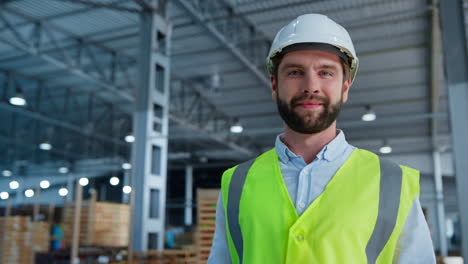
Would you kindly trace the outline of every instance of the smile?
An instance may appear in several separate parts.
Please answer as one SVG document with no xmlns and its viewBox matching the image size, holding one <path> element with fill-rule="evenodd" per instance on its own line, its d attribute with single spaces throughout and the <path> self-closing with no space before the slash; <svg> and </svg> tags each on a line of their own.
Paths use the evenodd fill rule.
<svg viewBox="0 0 468 264">
<path fill-rule="evenodd" d="M 320 102 L 302 102 L 297 104 L 296 103 L 296 107 L 300 107 L 306 109 L 317 109 L 322 107 L 324 105 Z"/>
</svg>

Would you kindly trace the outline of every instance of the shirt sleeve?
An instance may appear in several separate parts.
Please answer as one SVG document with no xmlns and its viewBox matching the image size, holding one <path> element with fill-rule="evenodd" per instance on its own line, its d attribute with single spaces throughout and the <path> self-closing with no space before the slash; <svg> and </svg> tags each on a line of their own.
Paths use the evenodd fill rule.
<svg viewBox="0 0 468 264">
<path fill-rule="evenodd" d="M 211 249 L 209 258 L 208 259 L 207 264 L 231 264 L 231 261 L 229 249 L 227 241 L 225 216 L 224 207 L 222 201 L 222 192 L 220 192 L 218 198 L 216 210 L 215 231 Z"/>
<path fill-rule="evenodd" d="M 416 197 L 410 210 L 398 242 L 396 250 L 396 255 L 394 263 L 403 264 L 435 264 L 436 262 L 434 250 L 430 232 L 421 207 L 418 197 Z"/>
</svg>

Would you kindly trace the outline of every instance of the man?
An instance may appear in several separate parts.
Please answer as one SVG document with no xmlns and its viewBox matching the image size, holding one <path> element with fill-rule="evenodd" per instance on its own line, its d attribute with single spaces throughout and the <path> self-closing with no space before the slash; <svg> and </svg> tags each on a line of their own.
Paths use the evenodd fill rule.
<svg viewBox="0 0 468 264">
<path fill-rule="evenodd" d="M 284 122 L 284 133 L 277 137 L 274 149 L 266 152 L 255 159 L 230 169 L 223 174 L 221 191 L 217 208 L 216 229 L 209 264 L 238 263 L 252 264 L 297 263 L 341 264 L 346 263 L 435 263 L 432 241 L 419 202 L 419 172 L 407 167 L 399 166 L 372 153 L 347 144 L 343 131 L 337 130 L 335 122 L 342 106 L 348 99 L 349 89 L 356 75 L 358 60 L 351 39 L 345 29 L 327 17 L 319 14 L 307 14 L 297 18 L 280 30 L 273 41 L 267 60 L 273 99 Z"/>
<path fill-rule="evenodd" d="M 50 236 L 51 242 L 50 247 L 51 251 L 58 250 L 62 248 L 63 236 L 64 238 L 63 230 L 58 220 L 54 220 L 54 222 L 51 228 L 51 238 Z"/>
</svg>

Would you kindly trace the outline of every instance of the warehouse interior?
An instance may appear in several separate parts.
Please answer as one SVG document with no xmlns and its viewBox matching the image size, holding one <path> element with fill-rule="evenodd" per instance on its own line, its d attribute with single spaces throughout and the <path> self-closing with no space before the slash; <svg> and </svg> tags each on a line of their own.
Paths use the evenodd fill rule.
<svg viewBox="0 0 468 264">
<path fill-rule="evenodd" d="M 12 221 L 29 225 L 33 238 L 30 242 L 2 239 L 0 246 L 0 263 L 34 263 L 33 256 L 57 263 L 69 263 L 70 258 L 80 258 L 83 263 L 125 263 L 134 254 L 156 250 L 168 255 L 152 254 L 153 258 L 184 259 L 188 262 L 156 262 L 161 263 L 206 263 L 208 245 L 201 246 L 200 234 L 205 230 L 213 237 L 214 220 L 203 222 L 203 207 L 214 209 L 223 171 L 274 147 L 275 138 L 283 131 L 282 121 L 271 98 L 270 80 L 266 70 L 266 57 L 276 32 L 295 17 L 307 13 L 325 14 L 345 27 L 353 39 L 360 65 L 347 102 L 338 119 L 338 128 L 343 130 L 349 143 L 420 171 L 421 199 L 437 256 L 468 256 L 468 204 L 459 202 L 468 198 L 463 187 L 468 186 L 467 140 L 468 128 L 468 67 L 467 46 L 468 0 L 346 0 L 320 1 L 288 0 L 46 0 L 2 0 L 0 4 L 0 144 L 3 150 L 0 154 L 0 232 L 5 238 Z M 55 254 L 49 248 L 49 228 L 58 224 L 62 225 L 65 242 Z M 108 227 L 100 233 L 83 226 L 84 217 Z M 166 233 L 170 228 L 176 235 L 175 249 L 167 249 Z M 31 243 L 25 246 L 8 243 Z M 106 232 L 112 233 L 106 240 Z"/>
</svg>

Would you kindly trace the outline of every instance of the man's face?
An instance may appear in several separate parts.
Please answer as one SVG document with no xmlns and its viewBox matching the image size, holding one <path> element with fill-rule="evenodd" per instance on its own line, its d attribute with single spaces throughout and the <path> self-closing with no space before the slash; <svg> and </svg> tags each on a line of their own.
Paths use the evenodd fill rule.
<svg viewBox="0 0 468 264">
<path fill-rule="evenodd" d="M 285 124 L 291 129 L 299 133 L 308 134 L 313 134 L 318 133 L 330 127 L 335 121 L 339 114 L 342 104 L 347 102 L 350 80 L 343 81 L 343 70 L 340 59 L 337 55 L 323 51 L 317 50 L 303 50 L 286 53 L 278 67 L 278 75 L 277 79 L 273 76 L 270 77 L 272 86 L 272 97 L 277 102 L 278 110 Z"/>
</svg>

